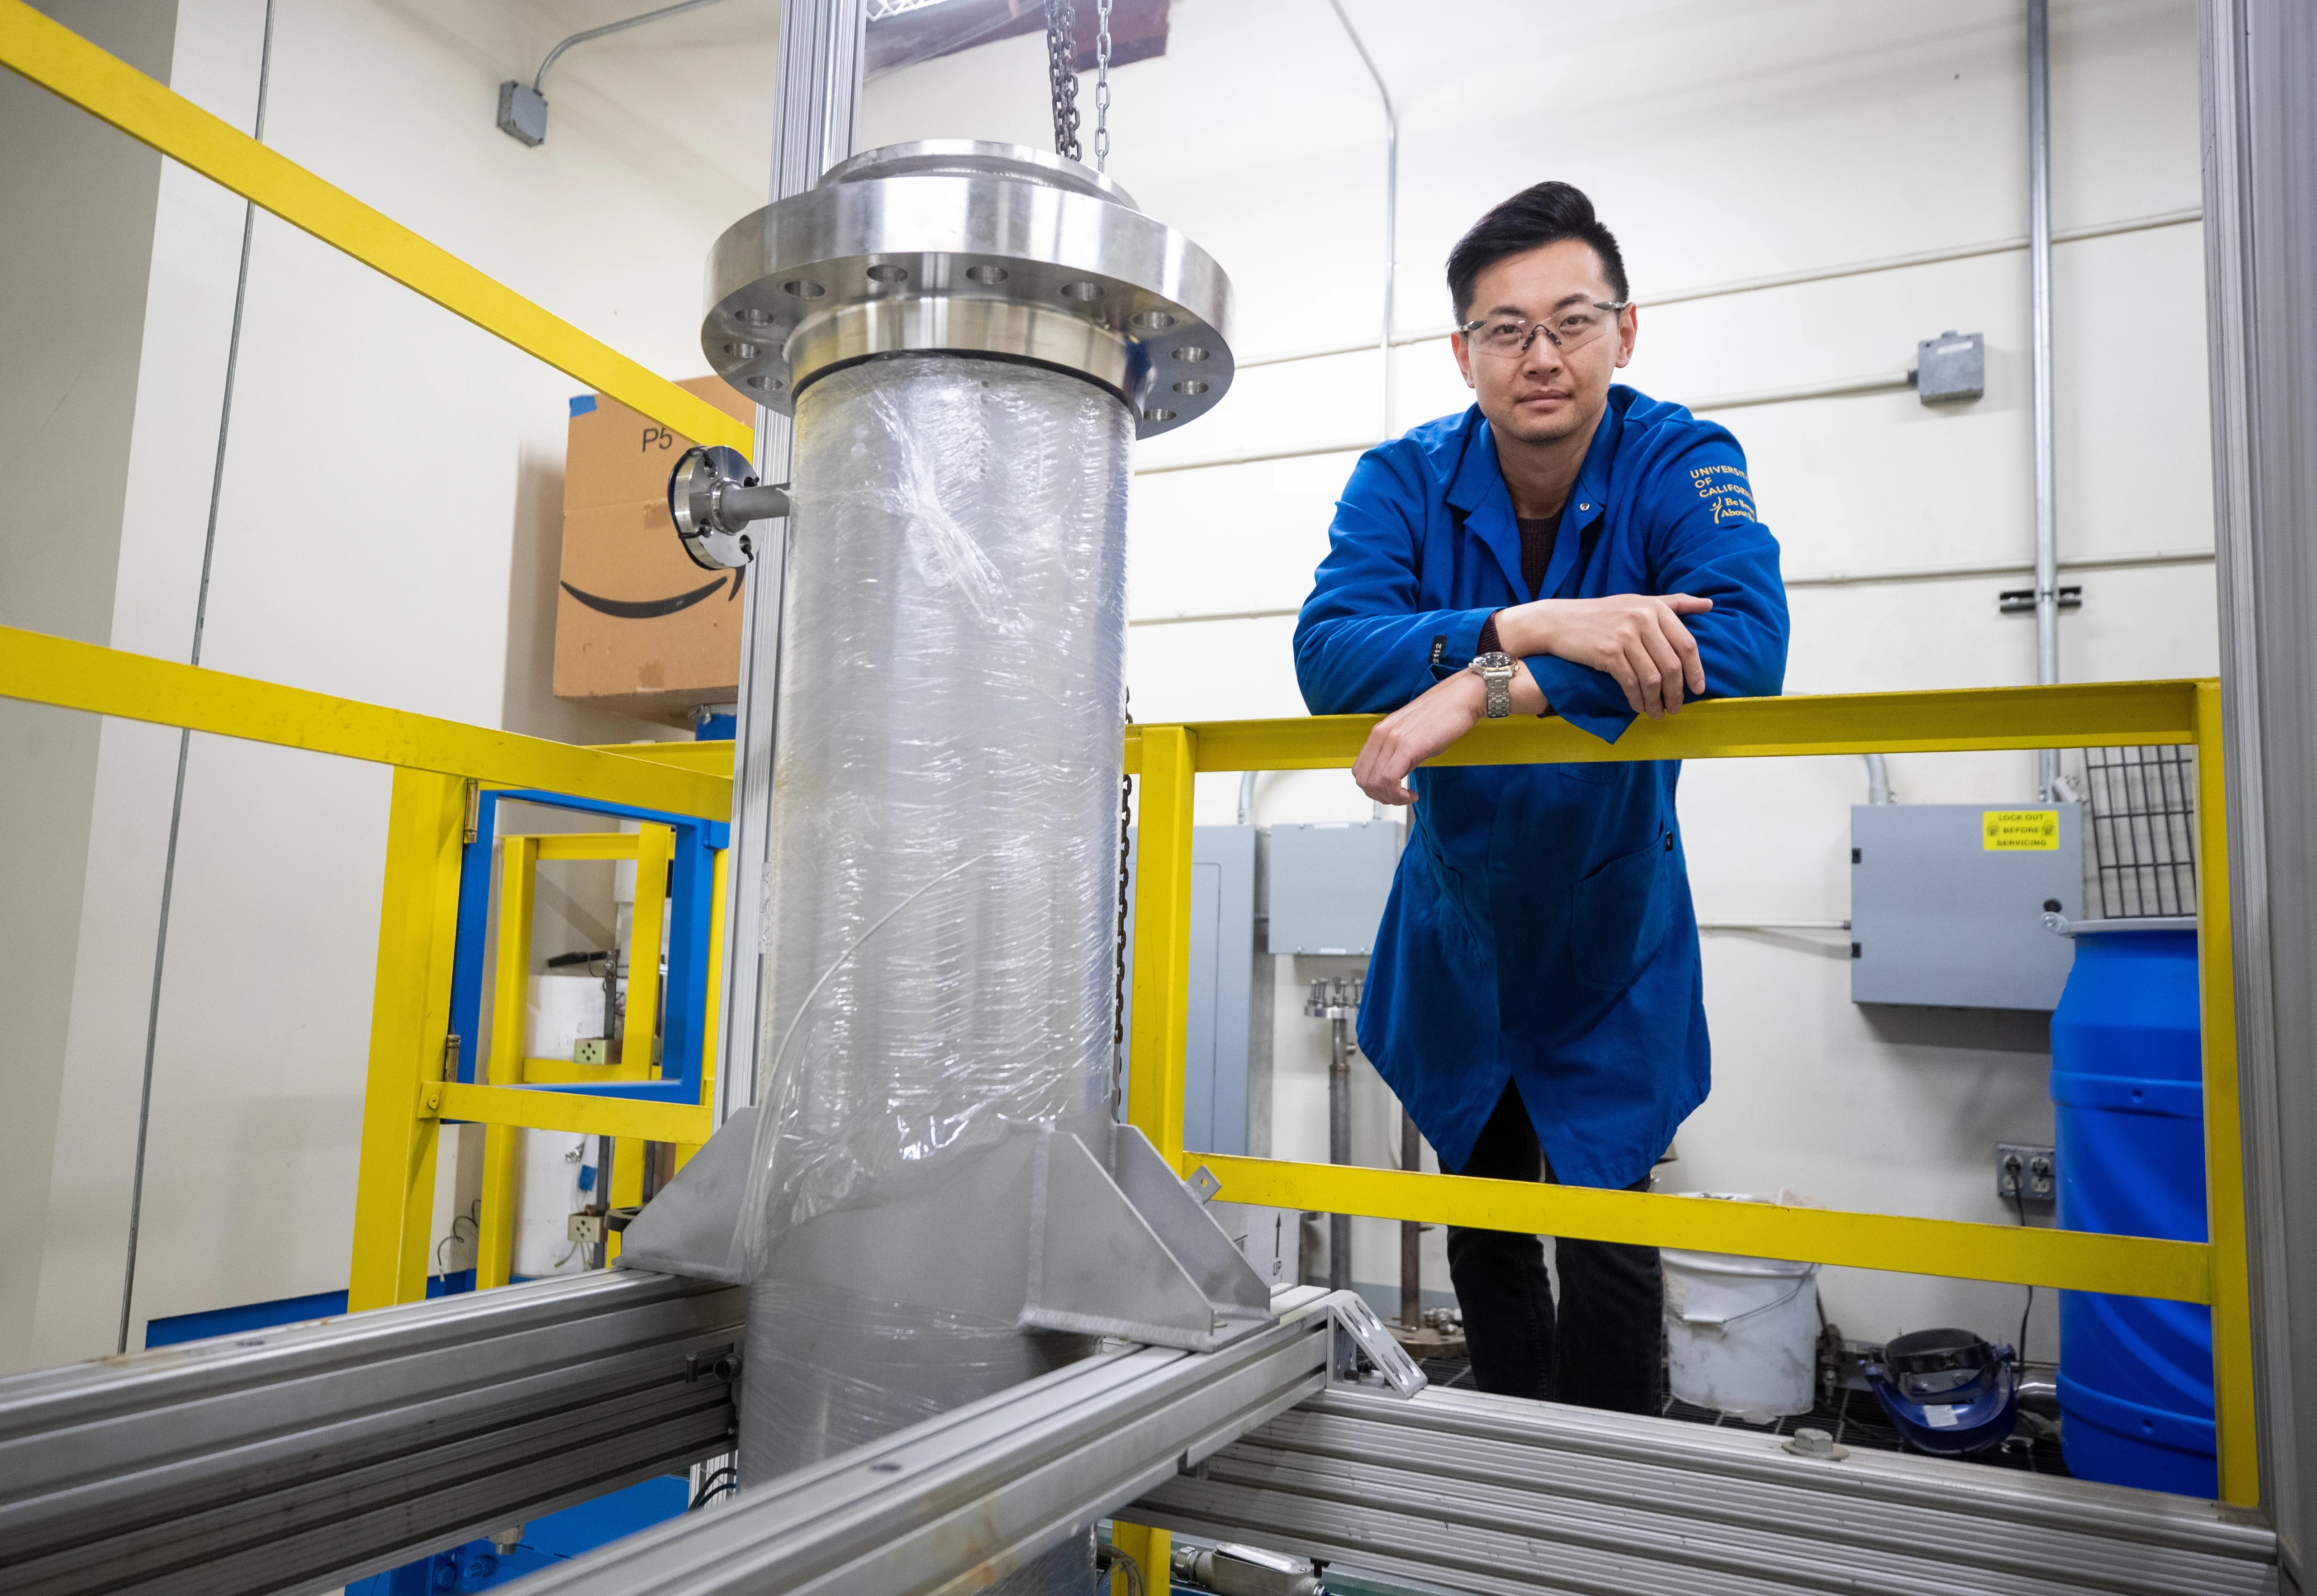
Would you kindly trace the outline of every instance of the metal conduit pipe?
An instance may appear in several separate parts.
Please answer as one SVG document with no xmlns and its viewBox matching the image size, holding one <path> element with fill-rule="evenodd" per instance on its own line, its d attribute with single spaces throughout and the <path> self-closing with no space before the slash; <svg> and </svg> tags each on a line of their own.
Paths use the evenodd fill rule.
<svg viewBox="0 0 2317 1596">
<path fill-rule="evenodd" d="M 1386 83 L 1340 0 L 1328 2 L 1376 88 L 1383 112 L 1386 130 L 1383 209 L 1382 290 L 1379 353 L 1381 367 L 1381 438 L 1390 440 L 1393 435 L 1393 383 L 1392 357 L 1395 309 L 1396 263 L 1397 113 Z"/>
<path fill-rule="evenodd" d="M 2035 495 L 2035 566 L 2036 683 L 2048 686 L 2059 681 L 2057 642 L 2058 594 L 2054 486 L 2054 440 L 2051 256 L 2048 0 L 2028 0 L 2026 26 L 2032 390 Z M 2050 802 L 2061 770 L 2057 749 L 2038 752 L 2038 797 Z"/>
<path fill-rule="evenodd" d="M 1195 244 L 1144 216 L 1118 185 L 1079 164 L 1020 147 L 946 140 L 868 151 L 727 230 L 711 251 L 702 348 L 726 381 L 793 418 L 794 451 L 779 643 L 757 1115 L 732 1272 L 751 1282 L 741 1478 L 766 1480 L 1085 1355 L 1092 1339 L 1000 1310 L 981 1313 L 863 1282 L 927 1233 L 910 1205 L 964 1206 L 989 1257 L 957 1260 L 960 1279 L 1004 1276 L 1009 1220 L 955 1195 L 1032 1126 L 1042 1180 L 1055 1129 L 1110 1148 L 1117 801 L 1123 704 L 1126 491 L 1131 442 L 1194 419 L 1229 387 L 1229 281 Z M 960 1247 L 946 1244 L 904 1273 L 932 1277 Z M 1065 1582 L 1090 1551 L 1074 1543 L 1060 1552 Z"/>
</svg>

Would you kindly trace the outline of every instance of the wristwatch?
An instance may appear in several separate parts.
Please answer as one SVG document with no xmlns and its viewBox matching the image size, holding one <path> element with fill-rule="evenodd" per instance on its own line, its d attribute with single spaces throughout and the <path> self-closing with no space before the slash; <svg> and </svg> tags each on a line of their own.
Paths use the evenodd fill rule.
<svg viewBox="0 0 2317 1596">
<path fill-rule="evenodd" d="M 1470 663 L 1469 668 L 1482 678 L 1486 690 L 1486 716 L 1492 719 L 1508 717 L 1511 709 L 1510 688 L 1516 671 L 1516 662 L 1509 654 L 1498 650 L 1478 655 Z"/>
</svg>

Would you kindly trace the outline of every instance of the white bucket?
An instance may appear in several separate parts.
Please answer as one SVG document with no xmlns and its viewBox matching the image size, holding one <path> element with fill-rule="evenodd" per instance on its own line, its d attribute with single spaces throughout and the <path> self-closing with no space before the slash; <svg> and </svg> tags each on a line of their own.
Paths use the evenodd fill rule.
<svg viewBox="0 0 2317 1596">
<path fill-rule="evenodd" d="M 1814 1405 L 1817 1335 L 1816 1264 L 1666 1249 L 1660 1251 L 1671 1394 L 1680 1401 L 1758 1423 L 1807 1412 Z M 1682 1194 L 1747 1202 L 1764 1199 L 1720 1193 Z"/>
</svg>

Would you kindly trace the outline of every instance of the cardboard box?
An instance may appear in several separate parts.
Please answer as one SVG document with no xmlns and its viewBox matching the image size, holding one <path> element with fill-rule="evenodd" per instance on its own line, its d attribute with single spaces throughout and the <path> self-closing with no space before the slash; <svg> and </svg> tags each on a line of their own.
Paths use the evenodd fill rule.
<svg viewBox="0 0 2317 1596">
<path fill-rule="evenodd" d="M 681 549 L 666 505 L 666 477 L 691 442 L 600 393 L 573 400 L 564 489 L 564 525 L 553 685 L 558 696 L 684 725 L 694 705 L 736 700 L 741 648 L 742 572 L 719 573 L 695 566 Z M 742 420 L 754 422 L 754 406 L 719 378 L 705 376 L 678 385 Z"/>
</svg>

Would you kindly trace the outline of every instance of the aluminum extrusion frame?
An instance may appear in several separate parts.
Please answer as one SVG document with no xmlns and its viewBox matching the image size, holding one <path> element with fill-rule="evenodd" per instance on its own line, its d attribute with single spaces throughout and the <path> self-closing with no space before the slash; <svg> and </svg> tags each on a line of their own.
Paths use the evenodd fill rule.
<svg viewBox="0 0 2317 1596">
<path fill-rule="evenodd" d="M 1147 1347 L 1116 1348 L 748 1491 L 725 1504 L 649 1529 L 587 1556 L 532 1576 L 525 1587 L 532 1596 L 826 1596 L 839 1592 L 901 1596 L 980 1590 L 1326 1385 L 1335 1323 L 1326 1298 L 1307 1299 L 1279 1324 L 1218 1352 L 1199 1355 Z"/>
<path fill-rule="evenodd" d="M 1767 1596 L 1801 1591 L 1861 1596 L 2249 1596 L 2277 1591 L 2274 1537 L 2255 1513 L 2189 1499 L 1928 1458 L 1855 1450 L 1840 1462 L 1788 1455 L 1778 1436 L 1435 1388 L 1404 1401 L 1364 1389 L 1332 1386 L 1136 1502 L 1132 1518 L 1173 1531 L 1291 1552 L 1433 1590 L 1497 1593 L 1686 1592 L 1686 1596 Z"/>
<path fill-rule="evenodd" d="M 730 1287 L 633 1272 L 612 1272 L 517 1286 L 16 1376 L 0 1385 L 0 1590 L 41 1596 L 239 1596 L 323 1589 L 728 1450 L 736 1422 L 731 1382 L 715 1370 L 742 1342 L 744 1293 Z"/>
</svg>

